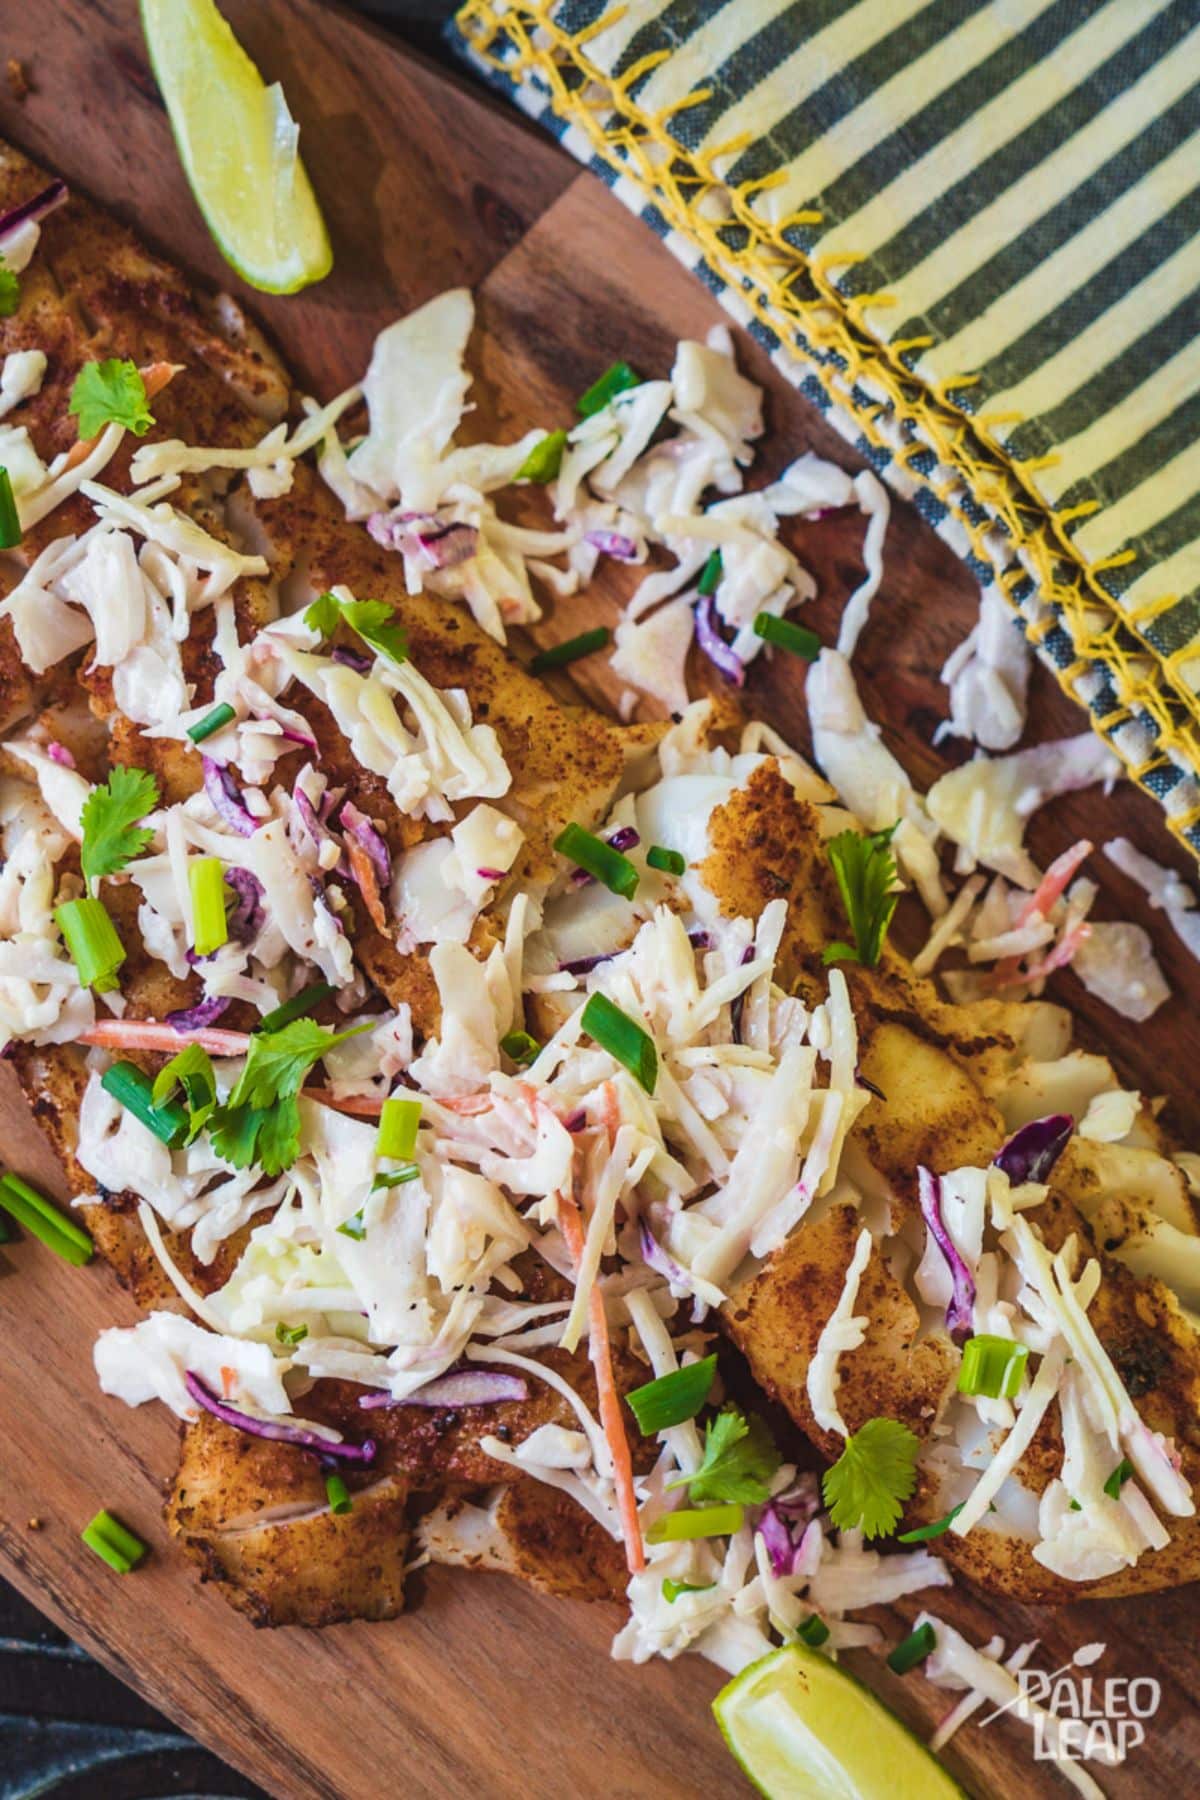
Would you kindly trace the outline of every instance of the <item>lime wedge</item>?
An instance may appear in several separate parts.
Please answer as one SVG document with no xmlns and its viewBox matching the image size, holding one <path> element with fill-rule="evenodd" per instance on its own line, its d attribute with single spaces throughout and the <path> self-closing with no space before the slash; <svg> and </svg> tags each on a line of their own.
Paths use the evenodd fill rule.
<svg viewBox="0 0 1200 1800">
<path fill-rule="evenodd" d="M 964 1800 L 963 1790 L 888 1708 L 854 1677 L 815 1651 L 790 1644 L 753 1663 L 719 1693 L 713 1709 L 729 1746 L 751 1782 L 771 1800 Z"/>
<path fill-rule="evenodd" d="M 184 170 L 208 226 L 223 256 L 250 285 L 271 293 L 292 293 L 326 276 L 333 262 L 327 230 L 298 152 L 298 131 L 278 83 L 268 88 L 211 0 L 140 0 L 142 24 L 154 71 L 164 98 Z"/>
</svg>

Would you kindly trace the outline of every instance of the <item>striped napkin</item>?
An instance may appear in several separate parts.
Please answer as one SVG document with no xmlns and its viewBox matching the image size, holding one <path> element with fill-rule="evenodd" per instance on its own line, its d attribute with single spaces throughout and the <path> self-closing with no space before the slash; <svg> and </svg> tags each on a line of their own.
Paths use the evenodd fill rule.
<svg viewBox="0 0 1200 1800">
<path fill-rule="evenodd" d="M 1173 831 L 1200 856 L 1200 183 L 1200 0 L 505 0 L 467 0 L 453 27 L 462 52 L 614 188 L 768 348 L 799 388 L 1013 608 L 1027 635 L 1139 782 L 1162 802 Z"/>
</svg>

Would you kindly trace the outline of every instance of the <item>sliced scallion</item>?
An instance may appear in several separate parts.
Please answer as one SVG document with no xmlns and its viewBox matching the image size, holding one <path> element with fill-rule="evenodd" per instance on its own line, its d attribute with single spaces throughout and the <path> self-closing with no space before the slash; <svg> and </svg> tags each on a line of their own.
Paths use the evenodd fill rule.
<svg viewBox="0 0 1200 1800">
<path fill-rule="evenodd" d="M 622 853 L 576 824 L 571 822 L 560 832 L 554 843 L 554 849 L 591 875 L 614 893 L 627 899 L 632 899 L 638 885 L 638 873 L 632 862 Z"/>
<path fill-rule="evenodd" d="M 309 1328 L 306 1324 L 291 1326 L 280 1320 L 276 1325 L 275 1332 L 276 1340 L 282 1345 L 293 1347 L 301 1342 L 307 1337 Z"/>
<path fill-rule="evenodd" d="M 373 1180 L 371 1192 L 386 1190 L 420 1179 L 421 1174 L 420 1167 L 414 1162 L 398 1170 L 379 1173 Z"/>
<path fill-rule="evenodd" d="M 524 1030 L 515 1030 L 506 1034 L 500 1041 L 499 1047 L 504 1054 L 520 1066 L 526 1066 L 538 1056 L 541 1047 L 537 1040 Z"/>
<path fill-rule="evenodd" d="M 964 1346 L 958 1378 L 958 1391 L 969 1396 L 1013 1399 L 1018 1392 L 1029 1353 L 1027 1346 L 999 1336 L 982 1333 L 969 1339 Z"/>
<path fill-rule="evenodd" d="M 361 1241 L 365 1239 L 368 1230 L 363 1220 L 362 1210 L 336 1227 L 338 1232 L 355 1241 Z"/>
<path fill-rule="evenodd" d="M 0 1178 L 0 1207 L 28 1232 L 74 1266 L 82 1266 L 90 1260 L 94 1252 L 93 1242 L 89 1235 L 68 1216 L 19 1177 L 9 1173 Z"/>
<path fill-rule="evenodd" d="M 122 1574 L 130 1572 L 147 1554 L 147 1545 L 105 1510 L 99 1511 L 81 1534 L 82 1541 L 115 1571 Z"/>
<path fill-rule="evenodd" d="M 654 1042 L 644 1030 L 602 994 L 593 992 L 586 1003 L 581 1020 L 582 1030 L 633 1074 L 647 1093 L 653 1095 L 657 1083 L 658 1059 Z"/>
<path fill-rule="evenodd" d="M 643 1436 L 650 1436 L 695 1417 L 707 1400 L 715 1377 L 717 1358 L 713 1353 L 702 1360 L 686 1365 L 630 1391 L 626 1397 Z"/>
<path fill-rule="evenodd" d="M 809 661 L 817 660 L 821 649 L 821 641 L 813 631 L 763 610 L 757 614 L 753 623 L 753 632 L 766 642 L 787 650 Z"/>
<path fill-rule="evenodd" d="M 610 641 L 610 630 L 600 625 L 559 644 L 540 651 L 532 658 L 529 666 L 532 673 L 541 673 L 551 669 L 564 667 L 605 647 Z"/>
<path fill-rule="evenodd" d="M 325 1475 L 325 1487 L 330 1511 L 336 1515 L 346 1514 L 352 1511 L 352 1500 L 348 1489 L 342 1477 L 336 1473 L 332 1472 Z"/>
<path fill-rule="evenodd" d="M 730 1503 L 697 1509 L 680 1509 L 662 1516 L 653 1523 L 646 1532 L 646 1542 L 653 1544 L 719 1536 L 730 1536 L 739 1530 L 744 1520 L 745 1509 L 741 1503 Z"/>
<path fill-rule="evenodd" d="M 1132 1478 L 1134 1470 L 1128 1459 L 1123 1458 L 1118 1464 L 1104 1483 L 1103 1490 L 1106 1495 L 1115 1500 L 1119 1499 L 1121 1490 L 1125 1482 Z"/>
<path fill-rule="evenodd" d="M 891 1651 L 886 1660 L 893 1673 L 900 1675 L 907 1673 L 930 1655 L 936 1644 L 936 1635 L 932 1626 L 927 1622 L 917 1628 Z"/>
<path fill-rule="evenodd" d="M 533 446 L 513 479 L 544 485 L 556 478 L 559 472 L 567 439 L 566 430 L 559 429 L 549 433 Z"/>
<path fill-rule="evenodd" d="M 415 1150 L 423 1103 L 418 1099 L 393 1097 L 383 1101 L 376 1147 L 377 1156 L 404 1160 L 411 1159 Z"/>
<path fill-rule="evenodd" d="M 643 379 L 627 362 L 620 360 L 611 365 L 577 400 L 576 408 L 581 417 L 589 417 L 602 410 L 614 400 L 618 394 L 640 385 Z"/>
<path fill-rule="evenodd" d="M 320 1004 L 334 993 L 335 989 L 331 984 L 320 982 L 302 990 L 263 1017 L 256 1028 L 256 1032 L 275 1032 L 296 1019 L 312 1013 Z"/>
<path fill-rule="evenodd" d="M 194 950 L 198 956 L 208 955 L 220 948 L 228 941 L 224 872 L 221 860 L 213 855 L 190 859 L 188 868 L 194 932 Z"/>
<path fill-rule="evenodd" d="M 172 1149 L 184 1141 L 189 1127 L 189 1116 L 186 1107 L 176 1101 L 168 1101 L 156 1107 L 153 1100 L 153 1083 L 150 1077 L 134 1064 L 127 1061 L 117 1061 L 101 1075 L 101 1086 L 122 1106 L 129 1111 L 163 1143 Z"/>
<path fill-rule="evenodd" d="M 901 1543 L 916 1543 L 928 1541 L 943 1535 L 963 1508 L 964 1502 L 957 1505 L 939 1519 L 926 1525 L 920 1526 L 899 1535 L 897 1541 Z"/>
<path fill-rule="evenodd" d="M 810 1647 L 816 1648 L 826 1642 L 830 1635 L 830 1628 L 815 1612 L 797 1626 L 796 1635 L 799 1640 Z"/>
<path fill-rule="evenodd" d="M 7 468 L 0 466 L 0 549 L 16 548 L 21 542 L 21 528 L 10 476 Z"/>
<path fill-rule="evenodd" d="M 77 969 L 81 984 L 101 993 L 111 991 L 117 987 L 116 973 L 125 961 L 126 952 L 114 924 L 100 900 L 89 896 L 65 902 L 55 909 L 54 917 L 70 955 Z"/>
<path fill-rule="evenodd" d="M 714 549 L 706 560 L 697 584 L 697 592 L 702 596 L 707 597 L 714 594 L 723 576 L 723 559 L 720 549 Z"/>
<path fill-rule="evenodd" d="M 715 1587 L 716 1583 L 695 1584 L 684 1581 L 677 1581 L 669 1577 L 663 1579 L 662 1588 L 663 1595 L 667 1602 L 673 1604 L 680 1596 L 685 1594 L 711 1591 Z"/>
<path fill-rule="evenodd" d="M 683 875 L 686 869 L 686 860 L 680 852 L 657 845 L 652 845 L 645 854 L 648 866 L 660 872 L 678 876 Z"/>
<path fill-rule="evenodd" d="M 194 744 L 202 743 L 235 719 L 236 715 L 235 708 L 227 703 L 220 703 L 187 730 L 187 735 Z"/>
</svg>

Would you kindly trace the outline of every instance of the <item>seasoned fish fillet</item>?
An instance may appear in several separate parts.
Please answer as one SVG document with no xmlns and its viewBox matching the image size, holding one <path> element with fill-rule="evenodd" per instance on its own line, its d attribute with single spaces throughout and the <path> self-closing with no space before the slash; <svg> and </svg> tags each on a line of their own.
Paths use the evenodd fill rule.
<svg viewBox="0 0 1200 1800">
<path fill-rule="evenodd" d="M 513 1575 L 542 1591 L 565 1599 L 620 1600 L 628 1578 L 620 1545 L 571 1498 L 527 1477 L 474 1498 L 451 1495 L 418 1522 L 415 1542 L 438 1564 Z"/>
</svg>

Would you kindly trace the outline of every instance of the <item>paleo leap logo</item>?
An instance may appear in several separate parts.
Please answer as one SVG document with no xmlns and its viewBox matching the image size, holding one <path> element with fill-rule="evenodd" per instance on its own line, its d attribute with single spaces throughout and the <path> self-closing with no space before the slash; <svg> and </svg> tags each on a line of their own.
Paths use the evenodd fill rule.
<svg viewBox="0 0 1200 1800">
<path fill-rule="evenodd" d="M 1074 1673 L 1099 1661 L 1107 1647 L 1103 1642 L 1082 1645 L 1064 1665 L 1052 1672 L 1028 1667 L 1013 1671 L 1020 1691 L 981 1722 L 986 1727 L 1010 1711 L 1033 1728 L 1035 1759 L 1063 1763 L 1092 1759 L 1114 1767 L 1146 1740 L 1146 1722 L 1156 1714 L 1162 1698 L 1160 1682 L 1150 1677 L 1096 1677 Z"/>
</svg>

